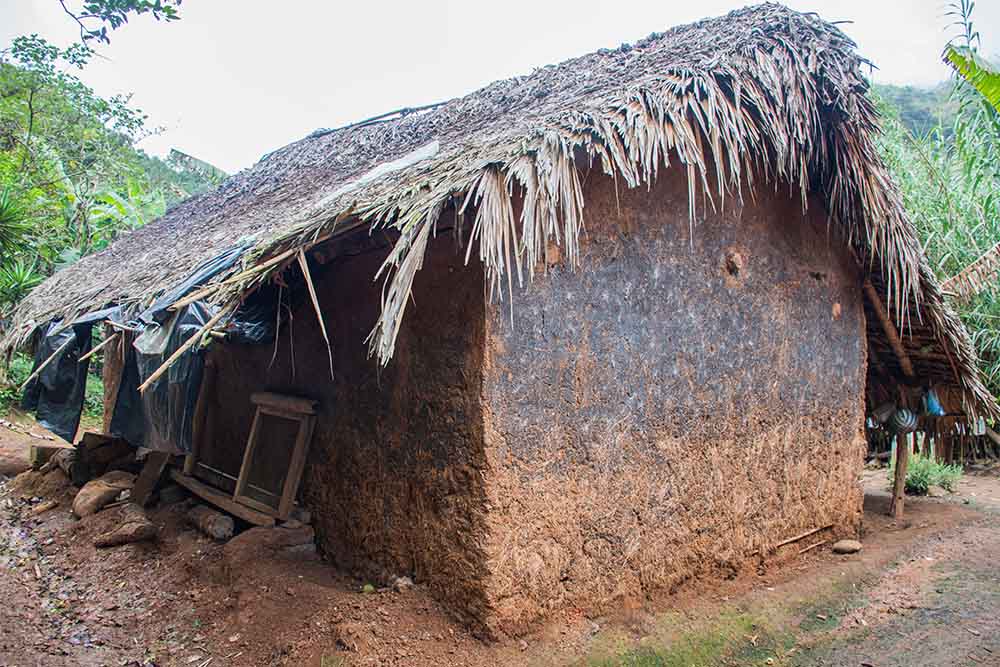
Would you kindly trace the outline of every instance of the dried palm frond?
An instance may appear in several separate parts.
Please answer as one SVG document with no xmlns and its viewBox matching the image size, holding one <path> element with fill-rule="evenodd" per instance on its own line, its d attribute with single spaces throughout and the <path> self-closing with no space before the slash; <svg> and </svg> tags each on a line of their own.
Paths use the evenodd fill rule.
<svg viewBox="0 0 1000 667">
<path fill-rule="evenodd" d="M 651 184 L 662 168 L 682 168 L 687 177 L 690 233 L 695 234 L 700 207 L 721 207 L 765 187 L 787 187 L 805 204 L 818 194 L 831 222 L 873 274 L 901 329 L 927 334 L 954 360 L 952 374 L 939 380 L 961 388 L 967 410 L 995 409 L 976 372 L 975 355 L 959 322 L 944 302 L 875 144 L 878 120 L 853 42 L 835 27 L 813 16 L 768 3 L 651 36 L 633 46 L 605 50 L 491 85 L 468 96 L 392 120 L 320 133 L 278 151 L 210 194 L 191 201 L 39 287 L 18 312 L 6 346 L 22 342 L 36 324 L 111 302 L 140 307 L 185 277 L 192 267 L 242 234 L 257 234 L 258 242 L 233 274 L 360 228 L 396 231 L 399 237 L 377 276 L 384 279 L 381 314 L 368 339 L 371 352 L 386 364 L 392 355 L 414 280 L 440 216 L 449 208 L 473 217 L 468 257 L 476 245 L 494 299 L 513 298 L 514 285 L 531 279 L 550 242 L 561 244 L 570 267 L 579 267 L 579 244 L 586 222 L 582 171 L 595 167 L 628 189 Z M 212 299 L 233 304 L 294 260 L 290 259 L 221 283 Z M 162 246 L 165 251 L 152 262 L 147 248 Z"/>
</svg>

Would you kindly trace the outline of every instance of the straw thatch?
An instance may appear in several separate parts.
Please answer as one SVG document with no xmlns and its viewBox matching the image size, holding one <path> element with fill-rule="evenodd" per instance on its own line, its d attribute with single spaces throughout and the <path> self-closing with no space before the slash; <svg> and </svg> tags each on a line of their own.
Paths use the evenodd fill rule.
<svg viewBox="0 0 1000 667">
<path fill-rule="evenodd" d="M 978 377 L 975 353 L 957 317 L 944 301 L 873 140 L 879 126 L 854 44 L 840 30 L 814 16 L 769 3 L 652 35 L 636 44 L 600 51 L 493 85 L 435 107 L 315 134 L 269 155 L 216 190 L 179 205 L 160 219 L 59 273 L 35 290 L 18 310 L 6 346 L 21 344 L 38 324 L 113 303 L 140 307 L 184 279 L 196 265 L 244 237 L 253 237 L 254 246 L 210 299 L 232 303 L 296 259 L 295 251 L 361 229 L 391 228 L 399 237 L 382 271 L 386 280 L 382 314 L 370 337 L 371 350 L 384 363 L 390 358 L 415 271 L 442 212 L 471 218 L 470 252 L 477 248 L 496 299 L 528 279 L 549 240 L 558 242 L 573 265 L 585 219 L 580 167 L 594 164 L 626 188 L 648 183 L 662 167 L 687 170 L 692 234 L 696 234 L 700 206 L 718 207 L 765 187 L 790 187 L 805 205 L 809 191 L 821 195 L 833 225 L 868 267 L 900 326 L 920 378 L 953 388 L 966 410 L 993 413 L 994 403 Z M 870 325 L 870 341 L 884 347 L 883 334 Z M 935 356 L 915 354 L 930 345 Z"/>
</svg>

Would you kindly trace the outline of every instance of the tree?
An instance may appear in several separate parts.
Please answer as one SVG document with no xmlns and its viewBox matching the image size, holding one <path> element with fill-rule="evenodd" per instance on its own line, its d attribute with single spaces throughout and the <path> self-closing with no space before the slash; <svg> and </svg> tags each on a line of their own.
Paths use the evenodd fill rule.
<svg viewBox="0 0 1000 667">
<path fill-rule="evenodd" d="M 78 10 L 69 7 L 66 0 L 59 0 L 62 10 L 77 23 L 80 30 L 81 41 L 85 44 L 91 41 L 110 43 L 109 30 L 115 30 L 127 23 L 131 15 L 151 14 L 156 20 L 171 21 L 179 19 L 178 8 L 182 0 L 86 0 Z"/>
</svg>

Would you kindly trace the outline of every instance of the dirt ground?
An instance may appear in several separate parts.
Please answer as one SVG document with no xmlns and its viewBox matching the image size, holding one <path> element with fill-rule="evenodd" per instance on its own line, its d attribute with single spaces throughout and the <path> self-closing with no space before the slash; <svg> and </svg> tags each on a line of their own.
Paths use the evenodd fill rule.
<svg viewBox="0 0 1000 667">
<path fill-rule="evenodd" d="M 1000 664 L 1000 573 L 994 563 L 1000 555 L 1000 467 L 969 470 L 953 497 L 908 499 L 906 520 L 897 526 L 886 515 L 885 471 L 867 471 L 864 550 L 848 557 L 831 554 L 828 543 L 799 554 L 819 540 L 803 539 L 728 581 L 691 583 L 675 594 L 655 599 L 625 600 L 616 615 L 596 617 L 569 611 L 525 637 L 488 645 L 454 622 L 421 588 L 365 591 L 366 582 L 348 577 L 309 553 L 276 558 L 232 559 L 222 547 L 183 525 L 189 501 L 153 507 L 148 514 L 161 528 L 155 542 L 97 550 L 90 540 L 116 522 L 116 509 L 107 510 L 79 521 L 68 512 L 73 492 L 59 472 L 0 482 L 0 667 L 185 665 L 190 667 L 402 665 L 560 665 L 576 667 L 608 665 L 721 666 L 752 665 L 898 667 Z M 0 476 L 10 476 L 21 468 L 32 438 L 0 427 Z M 31 511 L 47 499 L 59 500 L 59 507 L 36 515 Z"/>
</svg>

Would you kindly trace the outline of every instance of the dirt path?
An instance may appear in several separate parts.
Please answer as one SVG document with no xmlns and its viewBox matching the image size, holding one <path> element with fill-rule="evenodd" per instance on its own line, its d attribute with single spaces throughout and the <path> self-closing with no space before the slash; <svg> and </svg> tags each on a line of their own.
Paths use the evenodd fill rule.
<svg viewBox="0 0 1000 667">
<path fill-rule="evenodd" d="M 674 595 L 646 601 L 625 601 L 614 615 L 591 617 L 568 611 L 527 637 L 486 645 L 452 621 L 418 584 L 411 590 L 363 592 L 365 584 L 314 558 L 257 559 L 233 569 L 223 548 L 184 526 L 185 502 L 154 508 L 149 515 L 162 528 L 155 543 L 100 550 L 91 546 L 92 537 L 115 523 L 113 509 L 77 522 L 67 510 L 73 494 L 56 472 L 43 479 L 29 475 L 0 486 L 0 667 L 129 665 L 246 666 L 448 665 L 685 666 L 893 667 L 932 665 L 1000 665 L 1000 580 L 994 565 L 1000 555 L 1000 472 L 966 476 L 955 498 L 910 500 L 905 523 L 896 526 L 886 515 L 885 472 L 868 474 L 864 548 L 859 554 L 838 557 L 821 547 L 799 556 L 797 544 L 785 560 L 772 559 L 729 581 L 691 585 Z M 42 497 L 58 499 L 60 507 L 35 516 Z"/>
</svg>

